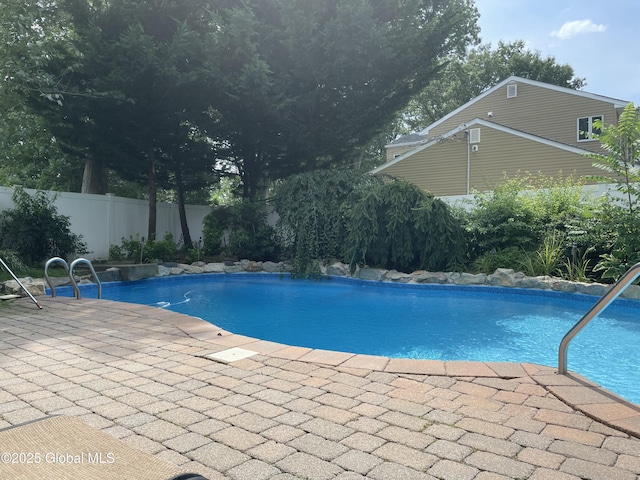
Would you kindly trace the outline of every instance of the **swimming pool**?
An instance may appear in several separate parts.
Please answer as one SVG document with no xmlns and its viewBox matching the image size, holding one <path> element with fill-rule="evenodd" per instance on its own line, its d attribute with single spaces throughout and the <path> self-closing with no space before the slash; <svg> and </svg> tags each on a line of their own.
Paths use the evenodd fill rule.
<svg viewBox="0 0 640 480">
<path fill-rule="evenodd" d="M 442 285 L 393 284 L 336 278 L 314 281 L 293 280 L 278 274 L 205 274 L 104 284 L 103 296 L 107 299 L 158 306 L 202 318 L 222 328 L 235 333 L 291 345 L 391 357 L 454 360 L 528 362 L 556 366 L 558 345 L 563 336 L 596 301 L 597 297 L 538 290 Z M 634 402 L 640 403 L 640 366 L 636 359 L 640 344 L 640 302 L 618 300 L 592 322 L 571 342 L 568 354 L 568 367 Z M 83 286 L 83 297 L 95 296 L 95 286 Z M 60 294 L 72 295 L 71 289 L 60 289 Z"/>
</svg>

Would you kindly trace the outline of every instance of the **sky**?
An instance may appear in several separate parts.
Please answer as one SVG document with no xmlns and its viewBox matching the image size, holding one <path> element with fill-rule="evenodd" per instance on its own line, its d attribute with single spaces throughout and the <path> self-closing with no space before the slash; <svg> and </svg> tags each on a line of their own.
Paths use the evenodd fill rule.
<svg viewBox="0 0 640 480">
<path fill-rule="evenodd" d="M 528 49 L 540 52 L 543 57 L 553 56 L 558 63 L 571 65 L 576 76 L 586 78 L 585 91 L 640 104 L 640 0 L 474 0 L 480 15 L 479 21 L 481 41 L 496 46 L 499 40 L 507 41 L 524 40 Z"/>
</svg>

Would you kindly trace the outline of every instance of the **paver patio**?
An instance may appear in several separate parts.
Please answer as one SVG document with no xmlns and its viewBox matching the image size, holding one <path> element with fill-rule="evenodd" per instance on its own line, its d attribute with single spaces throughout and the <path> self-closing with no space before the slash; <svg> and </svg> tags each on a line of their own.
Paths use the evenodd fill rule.
<svg viewBox="0 0 640 480">
<path fill-rule="evenodd" d="M 607 479 L 639 479 L 640 468 L 640 409 L 577 376 L 557 376 L 552 368 L 522 364 L 419 361 L 346 354 L 287 346 L 231 334 L 200 320 L 156 308 L 99 300 L 43 297 L 39 311 L 26 298 L 0 307 L 0 428 L 54 414 L 72 415 L 136 448 L 212 479 L 390 479 L 495 480 L 509 478 L 530 478 L 534 480 Z M 234 347 L 258 353 L 226 364 L 211 356 Z"/>
</svg>

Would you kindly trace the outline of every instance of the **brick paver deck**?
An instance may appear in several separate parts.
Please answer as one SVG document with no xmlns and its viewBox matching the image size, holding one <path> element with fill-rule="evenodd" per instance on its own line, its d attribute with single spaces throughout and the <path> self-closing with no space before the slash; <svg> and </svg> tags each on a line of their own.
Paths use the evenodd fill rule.
<svg viewBox="0 0 640 480">
<path fill-rule="evenodd" d="M 526 477 L 535 480 L 604 479 L 637 479 L 640 471 L 640 409 L 577 376 L 559 376 L 550 368 L 524 364 L 423 361 L 392 359 L 292 347 L 231 334 L 200 320 L 156 308 L 107 301 L 46 298 L 40 311 L 25 299 L 0 307 L 0 428 L 54 414 L 73 415 L 139 449 L 213 479 L 394 479 L 491 480 Z M 209 356 L 233 348 L 233 355 L 249 350 L 258 354 L 226 364 Z"/>
</svg>

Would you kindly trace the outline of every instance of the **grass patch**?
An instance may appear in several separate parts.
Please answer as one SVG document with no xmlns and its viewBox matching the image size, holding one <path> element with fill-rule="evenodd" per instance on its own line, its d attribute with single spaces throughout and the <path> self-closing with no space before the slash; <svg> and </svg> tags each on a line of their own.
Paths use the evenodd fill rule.
<svg viewBox="0 0 640 480">
<path fill-rule="evenodd" d="M 35 278 L 44 278 L 44 268 L 30 268 L 26 270 L 14 271 L 14 272 L 18 278 L 30 277 Z M 67 277 L 68 275 L 67 271 L 63 268 L 49 268 L 48 272 L 50 277 Z M 9 280 L 14 280 L 10 273 L 1 268 L 0 269 L 0 283 Z"/>
</svg>

